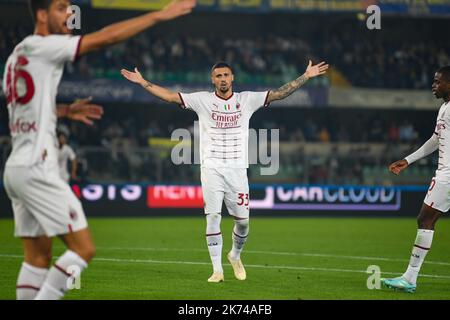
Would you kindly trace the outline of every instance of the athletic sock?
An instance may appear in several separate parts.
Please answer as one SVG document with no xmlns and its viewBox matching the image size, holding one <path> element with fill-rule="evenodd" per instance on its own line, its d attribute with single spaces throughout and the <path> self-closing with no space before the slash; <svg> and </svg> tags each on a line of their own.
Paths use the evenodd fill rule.
<svg viewBox="0 0 450 320">
<path fill-rule="evenodd" d="M 45 268 L 39 268 L 31 265 L 23 261 L 17 281 L 16 292 L 16 296 L 17 300 L 33 300 L 41 288 L 44 282 L 49 269 Z"/>
<path fill-rule="evenodd" d="M 420 269 L 425 258 L 428 252 L 431 247 L 434 231 L 435 230 L 419 229 L 417 231 L 417 235 L 414 246 L 412 252 L 409 264 L 407 269 L 403 276 L 408 282 L 412 284 L 416 284 L 417 279 Z"/>
<path fill-rule="evenodd" d="M 220 228 L 221 218 L 221 214 L 209 214 L 205 216 L 207 220 L 206 239 L 210 256 L 213 266 L 214 273 L 223 273 L 222 261 L 221 261 L 223 241 L 221 232 Z"/>
<path fill-rule="evenodd" d="M 77 254 L 73 251 L 67 250 L 56 262 L 53 267 L 49 271 L 44 283 L 41 288 L 36 297 L 35 300 L 57 300 L 61 299 L 69 288 L 69 285 L 73 284 L 74 278 L 70 272 L 72 268 L 77 267 L 80 273 L 87 267 L 87 263 Z"/>
<path fill-rule="evenodd" d="M 245 219 L 243 220 L 235 220 L 235 223 L 232 234 L 232 249 L 230 253 L 231 258 L 234 260 L 238 260 L 240 259 L 240 255 L 242 251 L 248 237 L 249 231 L 249 219 Z"/>
</svg>

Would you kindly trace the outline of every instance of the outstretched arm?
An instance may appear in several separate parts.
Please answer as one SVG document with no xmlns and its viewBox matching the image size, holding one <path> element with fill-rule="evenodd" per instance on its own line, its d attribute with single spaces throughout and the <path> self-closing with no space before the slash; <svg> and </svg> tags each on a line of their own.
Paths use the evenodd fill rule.
<svg viewBox="0 0 450 320">
<path fill-rule="evenodd" d="M 79 51 L 79 55 L 82 55 L 91 51 L 123 41 L 147 29 L 160 22 L 171 20 L 180 16 L 190 13 L 196 4 L 196 0 L 174 0 L 160 11 L 153 12 L 110 25 L 98 31 L 85 35 L 81 40 Z"/>
<path fill-rule="evenodd" d="M 181 105 L 182 101 L 178 93 L 174 92 L 162 87 L 156 85 L 144 79 L 136 67 L 134 73 L 125 69 L 121 69 L 121 74 L 127 79 L 132 82 L 140 85 L 153 95 L 167 102 L 171 103 L 175 103 Z"/>
<path fill-rule="evenodd" d="M 438 148 L 439 143 L 439 139 L 437 134 L 433 134 L 433 136 L 427 141 L 416 151 L 410 155 L 401 160 L 396 161 L 389 166 L 389 171 L 397 175 L 411 164 L 416 161 L 421 159 L 427 156 L 433 152 Z"/>
<path fill-rule="evenodd" d="M 321 75 L 325 74 L 327 69 L 328 69 L 329 65 L 323 62 L 317 65 L 312 65 L 311 59 L 307 68 L 304 74 L 296 79 L 290 82 L 275 90 L 270 90 L 268 98 L 268 103 L 269 103 L 275 100 L 279 100 L 283 99 L 287 97 L 302 86 L 311 78 Z"/>
</svg>

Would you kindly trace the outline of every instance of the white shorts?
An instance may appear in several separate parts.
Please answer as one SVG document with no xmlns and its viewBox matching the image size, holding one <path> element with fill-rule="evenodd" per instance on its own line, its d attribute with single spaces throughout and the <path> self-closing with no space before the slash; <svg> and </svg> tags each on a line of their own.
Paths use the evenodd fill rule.
<svg viewBox="0 0 450 320">
<path fill-rule="evenodd" d="M 201 168 L 201 180 L 203 196 L 205 204 L 205 214 L 216 213 L 222 213 L 222 204 L 225 200 L 225 204 L 230 215 L 240 218 L 249 218 L 249 189 L 247 173 L 247 169 L 243 168 Z"/>
<path fill-rule="evenodd" d="M 450 186 L 441 183 L 437 181 L 434 177 L 431 182 L 430 187 L 424 200 L 425 204 L 433 208 L 442 212 L 447 212 L 450 208 Z"/>
<path fill-rule="evenodd" d="M 49 237 L 65 234 L 81 230 L 87 227 L 87 221 L 81 204 L 72 191 L 67 183 L 62 180 L 57 169 L 57 165 L 50 169 L 46 163 L 35 165 L 31 167 L 6 167 L 4 175 L 4 184 L 7 193 L 12 202 L 15 224 L 15 237 L 36 237 L 45 235 Z"/>
</svg>

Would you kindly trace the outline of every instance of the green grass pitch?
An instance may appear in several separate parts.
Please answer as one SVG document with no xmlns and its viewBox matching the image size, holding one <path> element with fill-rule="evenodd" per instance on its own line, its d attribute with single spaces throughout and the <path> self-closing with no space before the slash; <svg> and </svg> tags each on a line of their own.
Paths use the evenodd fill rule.
<svg viewBox="0 0 450 320">
<path fill-rule="evenodd" d="M 71 290 L 65 299 L 248 299 L 252 300 L 275 299 L 450 299 L 450 219 L 438 220 L 433 246 L 422 269 L 423 276 L 419 277 L 417 293 L 412 294 L 367 288 L 367 268 L 371 265 L 379 266 L 383 276 L 394 276 L 405 271 L 415 236 L 416 223 L 414 218 L 397 219 L 391 218 L 252 218 L 249 240 L 242 257 L 247 270 L 247 281 L 239 281 L 234 278 L 231 267 L 226 260 L 226 254 L 231 246 L 231 236 L 232 220 L 227 217 L 223 219 L 222 230 L 224 237 L 223 259 L 225 274 L 225 282 L 217 284 L 206 283 L 212 271 L 205 241 L 205 220 L 200 218 L 98 218 L 89 220 L 97 248 L 97 256 L 81 277 L 81 290 Z M 22 259 L 21 242 L 13 237 L 13 221 L 2 219 L 0 223 L 0 299 L 14 299 L 16 278 Z M 64 249 L 59 239 L 54 241 L 54 256 L 60 255 Z"/>
</svg>

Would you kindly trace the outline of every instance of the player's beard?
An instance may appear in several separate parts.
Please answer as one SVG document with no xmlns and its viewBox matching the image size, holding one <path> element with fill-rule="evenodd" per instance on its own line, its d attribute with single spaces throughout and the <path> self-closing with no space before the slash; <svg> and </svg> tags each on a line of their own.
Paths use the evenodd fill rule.
<svg viewBox="0 0 450 320">
<path fill-rule="evenodd" d="M 224 86 L 219 86 L 219 91 L 225 94 L 225 93 L 229 92 L 231 87 L 226 85 Z"/>
<path fill-rule="evenodd" d="M 67 28 L 66 23 L 68 22 L 64 21 L 62 24 L 54 20 L 49 19 L 48 24 L 48 29 L 51 35 L 52 34 L 71 34 L 71 30 Z"/>
<path fill-rule="evenodd" d="M 434 92 L 435 97 L 438 99 L 443 99 L 445 98 L 445 94 L 444 94 L 440 91 L 442 90 L 436 89 Z"/>
</svg>

